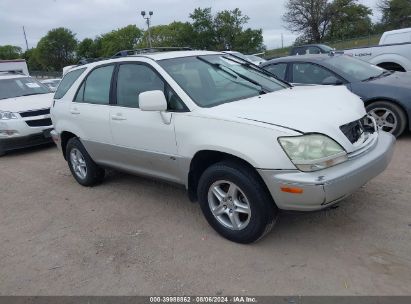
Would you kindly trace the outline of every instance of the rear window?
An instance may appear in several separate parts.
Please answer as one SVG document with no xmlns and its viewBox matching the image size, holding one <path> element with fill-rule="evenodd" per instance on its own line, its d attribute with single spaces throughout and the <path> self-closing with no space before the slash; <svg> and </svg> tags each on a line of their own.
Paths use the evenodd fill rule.
<svg viewBox="0 0 411 304">
<path fill-rule="evenodd" d="M 81 68 L 83 69 L 79 69 L 72 71 L 68 72 L 61 81 L 56 92 L 54 96 L 54 99 L 60 99 L 64 96 L 74 83 L 86 69 L 87 68 Z"/>
</svg>

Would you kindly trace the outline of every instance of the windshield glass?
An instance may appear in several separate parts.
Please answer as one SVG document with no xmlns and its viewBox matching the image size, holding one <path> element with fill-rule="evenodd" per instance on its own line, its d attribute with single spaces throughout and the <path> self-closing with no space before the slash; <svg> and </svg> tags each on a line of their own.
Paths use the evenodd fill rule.
<svg viewBox="0 0 411 304">
<path fill-rule="evenodd" d="M 266 92 L 271 92 L 282 89 L 287 87 L 287 85 L 264 73 L 242 64 L 234 57 L 227 54 L 222 55 L 209 55 L 193 57 L 187 57 L 161 60 L 159 63 L 173 78 L 180 86 L 192 99 L 195 103 L 201 107 L 211 107 L 225 103 L 256 96 Z"/>
<path fill-rule="evenodd" d="M 16 97 L 32 95 L 50 93 L 49 89 L 40 83 L 36 80 L 30 77 L 21 77 L 17 78 L 5 79 L 0 79 L 0 99 L 12 98 Z"/>
<path fill-rule="evenodd" d="M 382 75 L 386 70 L 368 63 L 361 60 L 346 56 L 337 56 L 331 57 L 327 61 L 327 63 L 333 66 L 344 73 L 349 75 L 358 81 L 363 81 L 375 77 Z"/>
</svg>

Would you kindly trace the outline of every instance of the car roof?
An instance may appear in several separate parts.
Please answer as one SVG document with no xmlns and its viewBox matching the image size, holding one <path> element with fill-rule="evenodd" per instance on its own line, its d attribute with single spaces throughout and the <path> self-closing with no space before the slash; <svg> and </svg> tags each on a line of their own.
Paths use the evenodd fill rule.
<svg viewBox="0 0 411 304">
<path fill-rule="evenodd" d="M 145 53 L 139 54 L 100 60 L 85 64 L 76 66 L 68 70 L 68 72 L 87 67 L 94 67 L 105 64 L 110 63 L 114 63 L 120 61 L 137 61 L 142 58 L 148 58 L 153 60 L 158 61 L 166 59 L 170 59 L 188 57 L 210 55 L 225 55 L 221 52 L 212 51 L 190 50 L 185 50 L 183 51 L 173 51 L 159 52 Z"/>
<path fill-rule="evenodd" d="M 323 61 L 330 58 L 331 56 L 327 54 L 309 54 L 307 55 L 299 55 L 289 56 L 278 58 L 272 59 L 268 61 L 263 63 L 262 66 L 263 66 L 275 63 L 288 62 L 301 62 L 305 61 L 314 62 L 318 62 Z M 340 56 L 338 55 L 333 55 L 336 56 Z"/>
<path fill-rule="evenodd" d="M 0 79 L 11 79 L 18 78 L 31 77 L 28 75 L 18 73 L 14 73 L 0 72 Z"/>
</svg>

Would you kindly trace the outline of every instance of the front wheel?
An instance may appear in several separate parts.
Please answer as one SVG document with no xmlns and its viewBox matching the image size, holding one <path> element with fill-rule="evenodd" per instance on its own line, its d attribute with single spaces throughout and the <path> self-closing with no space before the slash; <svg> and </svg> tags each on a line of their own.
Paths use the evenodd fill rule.
<svg viewBox="0 0 411 304">
<path fill-rule="evenodd" d="M 368 114 L 372 116 L 376 121 L 378 127 L 382 130 L 390 133 L 397 137 L 401 135 L 404 131 L 406 127 L 407 123 L 407 119 L 405 113 L 400 107 L 395 104 L 391 102 L 383 101 L 378 101 L 370 104 L 366 107 Z"/>
<path fill-rule="evenodd" d="M 67 161 L 72 174 L 78 183 L 84 186 L 91 186 L 95 185 L 99 183 L 103 180 L 105 174 L 105 170 L 99 167 L 91 158 L 82 144 L 78 138 L 72 138 L 68 141 L 66 149 Z"/>
<path fill-rule="evenodd" d="M 204 215 L 211 226 L 220 234 L 224 237 L 232 241 L 240 243 L 250 243 L 258 240 L 271 230 L 277 217 L 277 209 L 259 177 L 255 171 L 240 163 L 234 162 L 220 162 L 209 167 L 200 178 L 198 190 L 198 196 L 201 208 Z"/>
</svg>

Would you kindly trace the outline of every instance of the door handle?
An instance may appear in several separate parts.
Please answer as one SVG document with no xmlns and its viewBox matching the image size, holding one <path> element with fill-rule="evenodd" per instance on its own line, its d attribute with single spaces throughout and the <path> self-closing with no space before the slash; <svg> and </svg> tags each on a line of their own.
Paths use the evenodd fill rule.
<svg viewBox="0 0 411 304">
<path fill-rule="evenodd" d="M 75 114 L 76 115 L 80 114 L 80 111 L 76 108 L 72 108 L 70 111 L 71 114 Z"/>
<path fill-rule="evenodd" d="M 121 121 L 126 120 L 127 118 L 123 116 L 121 115 L 123 114 L 118 113 L 120 114 L 116 114 L 111 116 L 112 120 Z"/>
</svg>

